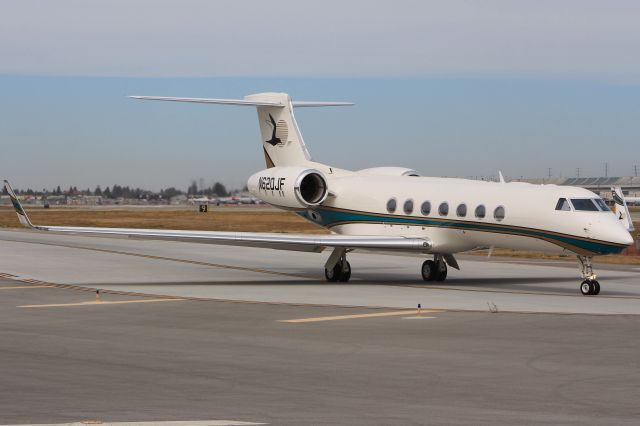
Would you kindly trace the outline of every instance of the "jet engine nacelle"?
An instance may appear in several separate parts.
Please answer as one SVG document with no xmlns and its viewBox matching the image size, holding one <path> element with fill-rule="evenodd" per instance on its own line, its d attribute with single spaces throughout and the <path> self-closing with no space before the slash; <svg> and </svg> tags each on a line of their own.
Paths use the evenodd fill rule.
<svg viewBox="0 0 640 426">
<path fill-rule="evenodd" d="M 327 182 L 323 173 L 316 169 L 301 167 L 274 167 L 258 172 L 250 177 L 247 184 L 249 192 L 256 197 L 261 199 L 270 204 L 282 207 L 298 209 L 304 209 L 321 204 L 326 198 L 328 194 Z"/>
</svg>

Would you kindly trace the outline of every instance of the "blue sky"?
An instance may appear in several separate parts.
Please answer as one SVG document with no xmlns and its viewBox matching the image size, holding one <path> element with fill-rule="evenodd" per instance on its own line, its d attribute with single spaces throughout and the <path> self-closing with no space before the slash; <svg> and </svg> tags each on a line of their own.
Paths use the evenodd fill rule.
<svg viewBox="0 0 640 426">
<path fill-rule="evenodd" d="M 256 114 L 251 108 L 142 102 L 126 99 L 131 94 L 236 98 L 262 91 L 287 91 L 297 100 L 347 100 L 356 102 L 356 107 L 298 110 L 297 118 L 314 160 L 352 169 L 381 165 L 400 165 L 415 168 L 429 175 L 458 176 L 495 175 L 498 168 L 511 177 L 544 176 L 550 166 L 554 175 L 574 176 L 579 166 L 581 175 L 602 175 L 607 161 L 611 175 L 629 175 L 640 161 L 640 48 L 640 6 L 635 2 L 546 1 L 534 2 L 394 2 L 392 7 L 363 2 L 309 4 L 305 2 L 249 2 L 82 1 L 0 2 L 0 138 L 4 153 L 0 158 L 0 173 L 19 187 L 83 186 L 126 184 L 156 189 L 169 186 L 187 187 L 190 178 L 221 181 L 232 187 L 242 187 L 247 176 L 263 167 Z"/>
</svg>

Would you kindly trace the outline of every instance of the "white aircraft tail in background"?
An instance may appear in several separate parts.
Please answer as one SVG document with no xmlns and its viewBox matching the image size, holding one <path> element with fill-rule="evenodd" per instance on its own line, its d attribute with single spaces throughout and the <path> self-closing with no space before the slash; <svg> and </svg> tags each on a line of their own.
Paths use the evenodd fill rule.
<svg viewBox="0 0 640 426">
<path fill-rule="evenodd" d="M 614 212 L 618 218 L 629 232 L 633 231 L 635 229 L 633 223 L 628 207 L 627 203 L 622 191 L 621 187 L 617 186 L 611 188 L 612 192 L 612 196 L 614 203 Z"/>
</svg>

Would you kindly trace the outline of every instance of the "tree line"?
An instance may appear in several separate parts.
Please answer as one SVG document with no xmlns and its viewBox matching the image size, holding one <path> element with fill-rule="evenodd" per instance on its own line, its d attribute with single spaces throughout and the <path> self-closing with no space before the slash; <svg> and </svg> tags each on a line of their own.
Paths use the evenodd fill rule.
<svg viewBox="0 0 640 426">
<path fill-rule="evenodd" d="M 221 197 L 228 196 L 229 192 L 222 183 L 216 182 L 210 186 L 200 185 L 193 179 L 186 191 L 173 187 L 165 188 L 158 191 L 153 191 L 135 187 L 116 185 L 102 189 L 99 184 L 93 191 L 89 188 L 85 189 L 79 189 L 75 186 L 71 186 L 67 189 L 63 189 L 59 185 L 51 190 L 14 189 L 17 195 L 46 196 L 100 196 L 104 198 L 115 199 L 123 198 L 128 199 L 170 199 L 178 195 L 197 196 L 217 196 Z M 3 195 L 9 195 L 3 185 L 2 192 Z"/>
</svg>

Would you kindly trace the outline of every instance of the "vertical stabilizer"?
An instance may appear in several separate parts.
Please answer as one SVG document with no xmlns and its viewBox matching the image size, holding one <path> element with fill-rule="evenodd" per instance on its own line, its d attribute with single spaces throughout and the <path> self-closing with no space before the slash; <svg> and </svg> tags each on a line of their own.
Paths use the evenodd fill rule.
<svg viewBox="0 0 640 426">
<path fill-rule="evenodd" d="M 623 224 L 629 232 L 634 230 L 633 222 L 630 214 L 628 208 L 627 204 L 622 191 L 620 187 L 612 187 L 612 197 L 614 201 L 614 212 L 619 220 L 623 221 Z"/>
<path fill-rule="evenodd" d="M 282 106 L 263 106 L 257 105 L 257 110 L 263 148 L 267 167 L 282 166 L 303 165 L 311 160 L 310 156 L 296 122 L 293 112 L 293 106 L 289 97 L 286 93 L 262 93 L 247 96 L 243 99 L 254 102 L 261 101 L 267 103 L 275 103 Z"/>
</svg>

